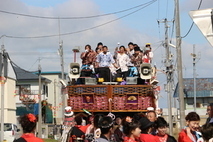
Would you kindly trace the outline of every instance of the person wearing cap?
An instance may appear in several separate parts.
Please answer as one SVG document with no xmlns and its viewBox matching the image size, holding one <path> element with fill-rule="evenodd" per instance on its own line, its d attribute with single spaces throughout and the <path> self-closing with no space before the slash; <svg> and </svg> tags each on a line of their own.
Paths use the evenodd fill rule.
<svg viewBox="0 0 213 142">
<path fill-rule="evenodd" d="M 101 132 L 100 138 L 95 139 L 95 142 L 106 142 L 111 141 L 111 137 L 113 128 L 113 122 L 112 118 L 108 116 L 105 116 L 101 118 L 99 122 L 99 125 Z"/>
<path fill-rule="evenodd" d="M 162 142 L 177 142 L 177 141 L 174 137 L 169 135 L 166 133 L 167 131 L 168 124 L 163 117 L 158 117 L 156 121 L 155 122 L 155 127 L 157 131 L 156 137 Z"/>
<path fill-rule="evenodd" d="M 72 107 L 68 106 L 66 108 L 65 106 L 64 117 L 65 115 L 64 121 L 64 125 L 67 126 L 72 126 L 70 127 L 74 126 L 74 112 L 72 111 Z"/>
<path fill-rule="evenodd" d="M 149 121 L 149 119 L 145 117 L 143 117 L 139 120 L 140 124 L 141 133 L 140 136 L 140 141 L 145 142 L 160 142 L 159 139 L 158 139 L 153 135 L 149 133 L 151 133 L 153 128 L 154 122 Z"/>
<path fill-rule="evenodd" d="M 150 43 L 146 43 L 143 57 L 143 62 L 146 63 L 152 63 L 153 53 L 151 50 L 152 50 L 151 45 Z"/>
<path fill-rule="evenodd" d="M 62 134 L 60 140 L 62 142 L 66 142 L 69 138 L 70 133 L 70 129 L 75 125 L 74 116 L 74 112 L 72 111 L 72 107 L 68 106 L 66 108 L 65 106 L 64 115 L 65 117 L 63 123 L 63 128 L 61 128 Z"/>
</svg>

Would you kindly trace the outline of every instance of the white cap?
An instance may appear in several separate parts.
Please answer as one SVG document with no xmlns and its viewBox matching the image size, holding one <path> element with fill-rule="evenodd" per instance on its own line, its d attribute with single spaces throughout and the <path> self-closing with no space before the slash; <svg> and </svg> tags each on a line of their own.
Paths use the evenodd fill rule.
<svg viewBox="0 0 213 142">
<path fill-rule="evenodd" d="M 150 111 L 154 111 L 154 108 L 152 107 L 148 107 L 147 110 Z"/>
<path fill-rule="evenodd" d="M 68 116 L 72 116 L 74 114 L 72 110 L 72 107 L 68 106 L 64 108 L 66 109 L 65 110 L 64 115 L 70 117 Z"/>
</svg>

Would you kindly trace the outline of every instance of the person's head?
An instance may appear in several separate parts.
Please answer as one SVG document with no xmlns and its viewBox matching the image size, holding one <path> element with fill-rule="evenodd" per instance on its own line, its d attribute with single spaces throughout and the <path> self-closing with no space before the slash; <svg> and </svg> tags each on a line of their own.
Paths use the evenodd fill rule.
<svg viewBox="0 0 213 142">
<path fill-rule="evenodd" d="M 98 47 L 101 51 L 103 47 L 103 43 L 101 42 L 100 41 L 97 45 L 97 49 Z"/>
<path fill-rule="evenodd" d="M 151 49 L 151 44 L 150 43 L 146 43 L 145 47 L 150 47 Z"/>
<path fill-rule="evenodd" d="M 151 122 L 155 122 L 157 118 L 157 116 L 155 112 L 156 111 L 148 111 L 147 113 L 147 117 Z"/>
<path fill-rule="evenodd" d="M 198 114 L 195 112 L 190 112 L 190 114 L 189 112 L 185 118 L 187 126 L 189 127 L 191 131 L 196 131 L 199 127 L 200 118 Z"/>
<path fill-rule="evenodd" d="M 118 115 L 117 117 L 116 115 L 115 121 L 115 125 L 121 125 L 122 121 L 122 116 Z"/>
<path fill-rule="evenodd" d="M 88 124 L 94 124 L 94 116 L 93 115 L 89 115 L 88 118 Z"/>
<path fill-rule="evenodd" d="M 119 49 L 120 53 L 125 53 L 126 52 L 126 48 L 124 46 L 120 46 Z"/>
<path fill-rule="evenodd" d="M 107 53 L 108 49 L 108 47 L 107 46 L 103 46 L 103 52 L 106 53 Z"/>
<path fill-rule="evenodd" d="M 98 55 L 101 51 L 101 49 L 97 47 L 95 50 Z"/>
<path fill-rule="evenodd" d="M 134 48 L 137 47 L 139 47 L 138 44 L 133 44 Z"/>
<path fill-rule="evenodd" d="M 167 130 L 168 124 L 163 117 L 158 117 L 156 121 L 155 122 L 155 127 L 158 132 L 158 135 L 163 136 L 166 134 Z"/>
<path fill-rule="evenodd" d="M 74 121 L 75 119 L 76 125 L 81 125 L 82 123 L 82 117 L 80 116 L 75 116 Z"/>
<path fill-rule="evenodd" d="M 140 126 L 139 122 L 135 121 L 131 122 L 124 121 L 123 124 L 123 132 L 126 136 L 131 137 L 129 136 L 139 137 L 141 132 Z"/>
<path fill-rule="evenodd" d="M 99 127 L 99 123 L 100 119 L 105 115 L 102 114 L 96 114 L 94 117 L 94 127 L 97 128 Z"/>
<path fill-rule="evenodd" d="M 213 123 L 209 123 L 207 124 L 206 124 L 202 126 L 200 131 L 202 134 L 203 139 L 207 142 L 209 141 L 209 139 L 213 138 Z"/>
<path fill-rule="evenodd" d="M 85 50 L 90 51 L 91 50 L 91 46 L 88 44 L 86 45 L 85 46 Z"/>
<path fill-rule="evenodd" d="M 132 42 L 129 42 L 128 45 L 129 49 L 132 50 L 134 49 L 134 47 Z"/>
<path fill-rule="evenodd" d="M 36 128 L 37 119 L 34 114 L 29 113 L 31 114 L 27 114 L 25 115 L 20 117 L 19 119 L 19 123 L 20 123 L 23 130 L 23 133 L 34 133 L 34 132 Z"/>
<path fill-rule="evenodd" d="M 135 113 L 133 116 L 133 121 L 139 121 L 142 117 L 146 117 L 147 116 L 143 113 Z"/>
<path fill-rule="evenodd" d="M 139 46 L 135 46 L 137 47 L 134 47 L 134 51 L 137 56 L 141 51 Z"/>
<path fill-rule="evenodd" d="M 210 103 L 207 107 L 207 113 L 211 119 L 213 116 L 213 103 Z"/>
<path fill-rule="evenodd" d="M 140 128 L 142 133 L 149 133 L 147 134 L 151 133 L 154 123 L 150 121 L 149 120 L 147 117 L 143 117 L 139 120 L 140 124 Z"/>
<path fill-rule="evenodd" d="M 99 122 L 99 127 L 101 130 L 101 134 L 104 134 L 102 135 L 106 134 L 110 134 L 112 130 L 113 126 L 113 122 L 112 118 L 108 116 L 105 116 L 101 118 Z"/>
</svg>

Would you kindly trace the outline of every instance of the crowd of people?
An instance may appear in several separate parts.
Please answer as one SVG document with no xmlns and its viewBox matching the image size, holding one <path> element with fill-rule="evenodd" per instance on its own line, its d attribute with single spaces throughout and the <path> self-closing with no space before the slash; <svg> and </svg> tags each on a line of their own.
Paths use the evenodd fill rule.
<svg viewBox="0 0 213 142">
<path fill-rule="evenodd" d="M 90 45 L 86 45 L 85 47 L 85 51 L 81 53 L 80 57 L 82 60 L 82 64 L 80 77 L 94 77 L 103 78 L 104 83 L 105 82 L 109 82 L 114 81 L 117 77 L 121 77 L 122 81 L 126 81 L 126 77 L 132 77 L 136 76 L 140 77 L 139 70 L 141 64 L 144 63 L 150 63 L 152 62 L 153 54 L 152 50 L 151 45 L 150 43 L 147 43 L 144 48 L 140 48 L 138 45 L 131 42 L 128 43 L 128 47 L 126 49 L 126 47 L 122 45 L 115 48 L 115 50 L 114 54 L 110 53 L 107 46 L 103 45 L 103 43 L 99 42 L 95 50 L 92 49 Z"/>
<path fill-rule="evenodd" d="M 72 128 L 69 132 L 70 134 L 66 140 L 70 142 L 76 141 L 95 142 L 178 142 L 213 142 L 213 123 L 210 121 L 213 120 L 213 104 L 210 104 L 207 109 L 207 112 L 209 116 L 205 124 L 201 126 L 200 123 L 200 116 L 195 112 L 191 112 L 186 115 L 185 119 L 186 125 L 179 133 L 178 137 L 176 138 L 168 134 L 168 124 L 166 120 L 161 115 L 157 115 L 156 111 L 154 109 L 150 109 L 145 113 L 136 113 L 132 116 L 125 115 L 125 116 L 118 115 L 114 116 L 110 112 L 110 115 L 103 114 L 99 113 L 94 115 L 89 115 L 87 118 L 84 113 L 79 113 L 74 116 L 74 123 L 70 124 Z M 82 125 L 82 120 L 84 120 L 87 122 Z"/>
<path fill-rule="evenodd" d="M 132 116 L 124 115 L 126 116 L 117 115 L 115 116 L 111 113 L 107 114 L 98 113 L 94 115 L 86 112 L 91 115 L 87 115 L 84 113 L 79 113 L 75 114 L 71 111 L 71 107 L 66 107 L 69 109 L 65 109 L 65 117 L 64 126 L 71 128 L 64 133 L 66 137 L 64 140 L 60 139 L 63 142 L 127 142 L 189 142 L 213 142 L 213 122 L 212 124 L 213 116 L 213 103 L 207 107 L 207 112 L 209 116 L 205 124 L 200 126 L 200 116 L 195 112 L 191 112 L 187 114 L 185 118 L 186 122 L 186 126 L 180 131 L 178 137 L 176 138 L 168 134 L 168 124 L 163 116 L 158 116 L 154 110 L 149 110 L 145 113 L 136 113 Z M 23 116 L 19 120 L 23 130 L 22 136 L 13 142 L 43 142 L 43 140 L 35 136 L 36 130 L 37 119 L 35 115 L 31 114 L 27 114 Z"/>
</svg>

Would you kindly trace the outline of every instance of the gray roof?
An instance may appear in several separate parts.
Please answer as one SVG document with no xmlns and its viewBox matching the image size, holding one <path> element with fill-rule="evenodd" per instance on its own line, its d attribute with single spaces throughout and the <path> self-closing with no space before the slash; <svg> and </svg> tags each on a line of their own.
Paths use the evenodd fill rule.
<svg viewBox="0 0 213 142">
<path fill-rule="evenodd" d="M 213 78 L 196 78 L 196 96 L 199 97 L 212 97 L 213 95 Z M 194 97 L 194 79 L 192 78 L 184 78 L 183 81 L 184 85 L 183 83 L 184 89 L 184 97 L 191 98 L 189 97 Z M 174 97 L 178 97 L 179 96 L 178 91 L 178 83 L 177 83 L 174 93 Z"/>
<path fill-rule="evenodd" d="M 37 81 L 39 78 L 39 76 L 35 73 L 30 72 L 23 69 L 13 64 L 12 65 L 14 70 L 17 78 L 17 81 Z M 52 81 L 46 78 L 42 77 L 41 76 L 41 80 L 46 82 L 50 82 Z"/>
</svg>

